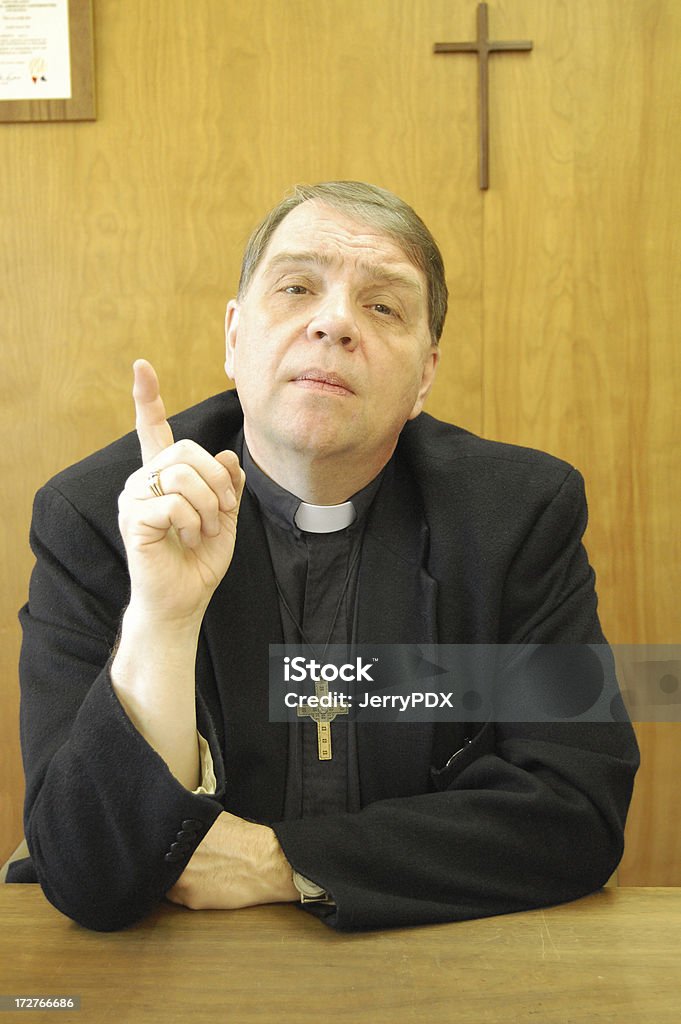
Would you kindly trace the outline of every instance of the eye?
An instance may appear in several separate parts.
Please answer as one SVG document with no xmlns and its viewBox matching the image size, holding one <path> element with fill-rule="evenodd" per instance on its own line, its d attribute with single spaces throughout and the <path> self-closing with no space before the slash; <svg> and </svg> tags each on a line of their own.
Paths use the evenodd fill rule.
<svg viewBox="0 0 681 1024">
<path fill-rule="evenodd" d="M 283 290 L 286 294 L 299 295 L 306 294 L 309 290 L 304 286 L 299 284 L 287 285 Z"/>
<path fill-rule="evenodd" d="M 397 316 L 396 311 L 392 308 L 382 303 L 377 303 L 372 307 L 375 311 L 384 316 Z"/>
</svg>

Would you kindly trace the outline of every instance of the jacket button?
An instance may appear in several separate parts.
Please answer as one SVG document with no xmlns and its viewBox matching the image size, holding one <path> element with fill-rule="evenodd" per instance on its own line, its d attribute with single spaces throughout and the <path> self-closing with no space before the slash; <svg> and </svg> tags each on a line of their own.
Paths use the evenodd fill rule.
<svg viewBox="0 0 681 1024">
<path fill-rule="evenodd" d="M 184 831 L 196 833 L 203 830 L 204 827 L 203 822 L 196 819 L 186 819 L 181 822 L 181 827 Z"/>
<path fill-rule="evenodd" d="M 176 863 L 182 860 L 183 858 L 182 854 L 178 851 L 165 853 L 164 860 L 169 863 Z"/>
</svg>

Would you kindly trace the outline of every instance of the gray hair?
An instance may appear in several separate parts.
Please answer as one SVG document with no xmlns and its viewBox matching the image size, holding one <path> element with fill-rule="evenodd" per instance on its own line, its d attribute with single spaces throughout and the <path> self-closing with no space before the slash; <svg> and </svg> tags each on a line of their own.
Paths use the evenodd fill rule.
<svg viewBox="0 0 681 1024">
<path fill-rule="evenodd" d="M 442 333 L 447 309 L 448 295 L 443 260 L 438 246 L 428 228 L 412 208 L 392 192 L 371 184 L 353 181 L 333 181 L 312 185 L 296 185 L 290 193 L 271 210 L 255 230 L 248 242 L 244 253 L 238 291 L 239 298 L 243 297 L 263 256 L 274 231 L 290 212 L 304 202 L 315 200 L 340 210 L 379 229 L 397 243 L 411 262 L 424 273 L 427 283 L 430 334 L 434 344 L 438 343 Z"/>
</svg>

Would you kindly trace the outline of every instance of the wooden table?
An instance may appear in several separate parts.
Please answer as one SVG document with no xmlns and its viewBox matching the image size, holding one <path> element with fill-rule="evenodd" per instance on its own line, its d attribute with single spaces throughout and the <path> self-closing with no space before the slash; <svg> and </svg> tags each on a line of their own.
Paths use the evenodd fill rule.
<svg viewBox="0 0 681 1024">
<path fill-rule="evenodd" d="M 77 926 L 52 909 L 36 886 L 0 886 L 0 995 L 80 995 L 81 1011 L 21 1011 L 0 1013 L 0 1024 L 14 1020 L 70 1022 L 215 1022 L 219 1024 L 299 1024 L 329 1022 L 502 1024 L 678 1024 L 681 1019 L 681 889 L 607 889 L 573 903 L 549 909 L 476 921 L 361 934 L 337 934 L 292 905 L 260 907 L 232 912 L 195 912 L 164 904 L 142 924 L 118 933 L 92 933 Z"/>
</svg>

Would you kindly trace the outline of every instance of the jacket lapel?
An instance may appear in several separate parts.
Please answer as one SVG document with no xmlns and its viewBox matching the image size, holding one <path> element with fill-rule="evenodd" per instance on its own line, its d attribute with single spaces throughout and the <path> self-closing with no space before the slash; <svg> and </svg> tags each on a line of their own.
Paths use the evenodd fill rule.
<svg viewBox="0 0 681 1024">
<path fill-rule="evenodd" d="M 370 512 L 364 537 L 358 593 L 357 642 L 371 644 L 432 644 L 437 642 L 437 583 L 425 569 L 429 539 L 429 531 L 413 479 L 409 479 L 399 459 L 395 458 L 390 464 Z M 429 787 L 434 725 L 402 722 L 357 722 L 357 743 L 362 806 L 379 799 L 427 792 Z"/>
<path fill-rule="evenodd" d="M 215 674 L 217 693 L 222 694 L 221 711 L 224 727 L 226 808 L 237 815 L 263 822 L 281 820 L 284 805 L 288 740 L 286 723 L 269 723 L 269 644 L 283 644 L 283 635 L 273 571 L 266 536 L 254 499 L 245 489 L 239 514 L 235 553 L 227 574 L 213 597 L 204 621 L 205 634 Z"/>
</svg>

